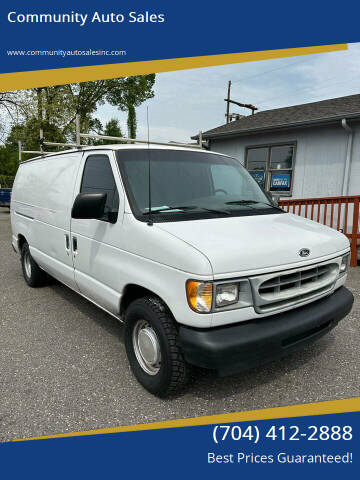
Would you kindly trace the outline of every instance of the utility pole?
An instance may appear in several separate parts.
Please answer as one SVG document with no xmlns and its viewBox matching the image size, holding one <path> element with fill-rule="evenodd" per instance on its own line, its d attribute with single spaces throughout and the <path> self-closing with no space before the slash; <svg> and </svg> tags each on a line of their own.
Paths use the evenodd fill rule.
<svg viewBox="0 0 360 480">
<path fill-rule="evenodd" d="M 230 114 L 230 103 L 237 105 L 237 106 L 246 108 L 251 110 L 252 111 L 252 115 L 254 115 L 254 112 L 259 109 L 258 108 L 251 104 L 246 104 L 235 101 L 231 99 L 231 80 L 228 81 L 228 85 L 227 98 L 223 101 L 227 102 L 226 113 L 225 115 L 227 124 L 231 122 L 232 117 L 236 114 Z"/>
<path fill-rule="evenodd" d="M 252 116 L 254 113 L 254 111 L 258 110 L 258 108 L 251 104 L 246 104 L 242 103 L 229 99 L 224 99 L 224 101 L 226 101 L 228 105 L 227 109 L 228 107 L 229 109 L 229 104 L 232 103 L 240 107 L 243 107 L 251 110 L 252 112 Z"/>
<path fill-rule="evenodd" d="M 230 100 L 231 84 L 231 80 L 229 80 L 228 83 L 228 88 L 227 101 L 226 118 L 226 123 L 229 123 L 230 121 L 229 109 L 230 107 Z"/>
</svg>

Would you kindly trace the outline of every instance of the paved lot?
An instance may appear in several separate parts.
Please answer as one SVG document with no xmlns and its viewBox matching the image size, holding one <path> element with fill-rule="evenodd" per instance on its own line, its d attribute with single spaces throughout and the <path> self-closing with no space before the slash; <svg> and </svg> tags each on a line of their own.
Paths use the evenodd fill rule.
<svg viewBox="0 0 360 480">
<path fill-rule="evenodd" d="M 27 287 L 22 277 L 19 259 L 11 248 L 9 215 L 5 209 L 0 210 L 0 440 L 59 433 L 203 415 L 360 396 L 360 331 L 359 327 L 360 309 L 360 268 L 352 269 L 348 285 L 357 299 L 352 313 L 336 329 L 313 346 L 267 366 L 232 377 L 220 378 L 212 372 L 207 372 L 186 390 L 184 394 L 170 400 L 160 400 L 147 393 L 136 381 L 130 372 L 122 339 L 123 329 L 117 321 L 57 282 L 37 290 Z"/>
</svg>

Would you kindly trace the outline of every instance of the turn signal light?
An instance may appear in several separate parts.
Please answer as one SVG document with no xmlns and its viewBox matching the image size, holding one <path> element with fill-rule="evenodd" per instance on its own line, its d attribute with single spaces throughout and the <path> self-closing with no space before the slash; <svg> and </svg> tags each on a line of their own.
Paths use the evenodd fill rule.
<svg viewBox="0 0 360 480">
<path fill-rule="evenodd" d="M 188 302 L 191 308 L 195 311 L 199 313 L 209 313 L 212 307 L 213 293 L 213 284 L 209 282 L 188 281 L 186 285 L 186 289 Z"/>
</svg>

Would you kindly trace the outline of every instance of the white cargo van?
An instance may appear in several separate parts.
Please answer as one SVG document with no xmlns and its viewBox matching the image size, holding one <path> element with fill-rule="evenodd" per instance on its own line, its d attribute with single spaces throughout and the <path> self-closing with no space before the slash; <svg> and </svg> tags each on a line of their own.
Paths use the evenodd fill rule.
<svg viewBox="0 0 360 480">
<path fill-rule="evenodd" d="M 43 284 L 49 274 L 120 320 L 125 321 L 125 346 L 130 365 L 138 381 L 153 394 L 166 397 L 184 385 L 192 365 L 217 370 L 220 375 L 228 375 L 275 359 L 306 345 L 328 332 L 351 311 L 354 296 L 344 287 L 349 264 L 349 242 L 343 234 L 320 224 L 283 211 L 266 195 L 238 161 L 227 156 L 199 149 L 151 145 L 122 145 L 90 147 L 43 156 L 22 163 L 16 176 L 11 203 L 12 243 L 16 252 L 20 253 L 24 278 L 31 288 Z"/>
</svg>

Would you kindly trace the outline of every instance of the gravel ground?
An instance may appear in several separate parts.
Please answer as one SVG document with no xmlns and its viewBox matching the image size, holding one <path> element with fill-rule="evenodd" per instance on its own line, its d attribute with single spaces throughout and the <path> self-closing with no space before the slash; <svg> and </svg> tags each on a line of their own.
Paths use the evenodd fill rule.
<svg viewBox="0 0 360 480">
<path fill-rule="evenodd" d="M 23 280 L 18 256 L 12 250 L 10 240 L 10 218 L 6 209 L 0 209 L 0 441 L 19 438 L 204 415 L 353 397 L 360 395 L 360 331 L 359 327 L 360 307 L 360 268 L 351 269 L 348 284 L 356 299 L 352 313 L 335 329 L 312 346 L 276 362 L 232 377 L 220 378 L 213 372 L 207 372 L 178 397 L 162 401 L 146 392 L 136 381 L 130 372 L 123 343 L 123 327 L 114 319 L 66 287 L 54 281 L 51 285 L 38 289 L 28 288 Z"/>
</svg>

